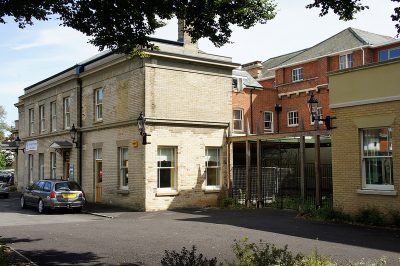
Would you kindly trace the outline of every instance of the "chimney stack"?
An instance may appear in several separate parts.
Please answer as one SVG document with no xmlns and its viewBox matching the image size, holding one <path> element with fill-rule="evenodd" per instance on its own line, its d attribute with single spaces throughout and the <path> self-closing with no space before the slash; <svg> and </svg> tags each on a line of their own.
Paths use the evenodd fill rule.
<svg viewBox="0 0 400 266">
<path fill-rule="evenodd" d="M 193 53 L 198 53 L 198 44 L 197 42 L 193 43 L 191 38 L 189 34 L 186 32 L 184 32 L 185 24 L 184 25 L 184 20 L 180 19 L 178 19 L 178 42 L 182 42 L 184 45 L 184 50 Z"/>
</svg>

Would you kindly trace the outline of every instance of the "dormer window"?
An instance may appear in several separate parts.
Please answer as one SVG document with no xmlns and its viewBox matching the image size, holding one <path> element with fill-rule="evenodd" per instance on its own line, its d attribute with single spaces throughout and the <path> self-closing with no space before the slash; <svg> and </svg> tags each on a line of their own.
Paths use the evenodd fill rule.
<svg viewBox="0 0 400 266">
<path fill-rule="evenodd" d="M 232 86 L 233 90 L 239 91 L 243 91 L 243 90 L 245 87 L 244 82 L 246 79 L 247 78 L 239 77 L 233 77 L 232 80 Z"/>
</svg>

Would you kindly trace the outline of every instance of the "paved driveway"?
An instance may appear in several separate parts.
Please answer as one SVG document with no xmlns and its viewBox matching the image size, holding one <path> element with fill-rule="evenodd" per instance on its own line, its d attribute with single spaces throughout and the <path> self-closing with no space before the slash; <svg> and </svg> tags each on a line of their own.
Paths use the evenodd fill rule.
<svg viewBox="0 0 400 266">
<path fill-rule="evenodd" d="M 85 214 L 59 213 L 38 216 L 34 210 L 21 211 L 18 207 L 18 199 L 0 200 L 0 235 L 4 238 L 16 249 L 39 265 L 158 265 L 165 249 L 174 249 L 179 250 L 184 246 L 190 248 L 193 244 L 203 253 L 210 257 L 216 256 L 221 261 L 234 259 L 230 248 L 234 239 L 248 238 L 252 241 L 264 240 L 282 246 L 287 244 L 292 251 L 310 254 L 316 247 L 319 253 L 342 259 L 378 258 L 384 256 L 389 258 L 390 265 L 396 265 L 400 256 L 400 231 L 365 228 L 348 225 L 329 224 L 296 218 L 294 212 L 269 209 L 253 210 L 216 210 L 208 209 L 154 212 L 150 213 L 136 212 L 118 212 L 108 211 L 108 215 L 116 216 L 114 219 L 103 218 Z"/>
</svg>

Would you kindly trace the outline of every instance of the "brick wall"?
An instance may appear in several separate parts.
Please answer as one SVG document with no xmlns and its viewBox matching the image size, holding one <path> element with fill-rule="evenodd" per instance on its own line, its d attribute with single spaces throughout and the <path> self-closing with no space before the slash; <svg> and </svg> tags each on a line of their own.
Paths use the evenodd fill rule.
<svg viewBox="0 0 400 266">
<path fill-rule="evenodd" d="M 336 116 L 335 125 L 337 128 L 332 131 L 332 153 L 333 175 L 333 187 L 334 203 L 336 207 L 341 207 L 344 211 L 352 213 L 363 207 L 374 206 L 379 208 L 385 212 L 391 209 L 400 209 L 400 204 L 399 196 L 377 195 L 368 195 L 357 193 L 357 190 L 362 189 L 361 158 L 361 142 L 359 129 L 355 124 L 354 119 L 372 116 L 396 115 L 393 125 L 393 179 L 395 191 L 398 193 L 400 189 L 400 134 L 398 134 L 400 130 L 400 101 L 389 102 L 349 107 L 334 109 L 333 112 Z"/>
</svg>

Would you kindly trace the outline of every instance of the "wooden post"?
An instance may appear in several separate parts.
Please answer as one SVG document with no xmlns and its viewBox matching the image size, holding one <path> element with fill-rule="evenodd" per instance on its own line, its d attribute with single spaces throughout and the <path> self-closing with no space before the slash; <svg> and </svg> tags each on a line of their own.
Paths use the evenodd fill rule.
<svg viewBox="0 0 400 266">
<path fill-rule="evenodd" d="M 305 136 L 301 136 L 300 139 L 300 177 L 301 195 L 301 199 L 302 203 L 304 203 L 305 197 Z"/>
<path fill-rule="evenodd" d="M 251 183 L 250 181 L 251 171 L 250 162 L 251 164 L 250 157 L 250 144 L 249 140 L 246 140 L 246 189 L 245 202 L 248 207 L 250 206 L 250 198 L 251 189 L 250 187 Z"/>
<path fill-rule="evenodd" d="M 262 203 L 261 194 L 261 177 L 262 173 L 261 162 L 261 141 L 259 138 L 257 141 L 257 208 L 259 208 Z"/>
<path fill-rule="evenodd" d="M 316 189 L 315 188 L 316 203 L 316 207 L 319 208 L 321 207 L 321 185 L 320 166 L 320 136 L 318 133 L 315 137 L 315 179 L 316 179 L 315 183 Z"/>
</svg>

